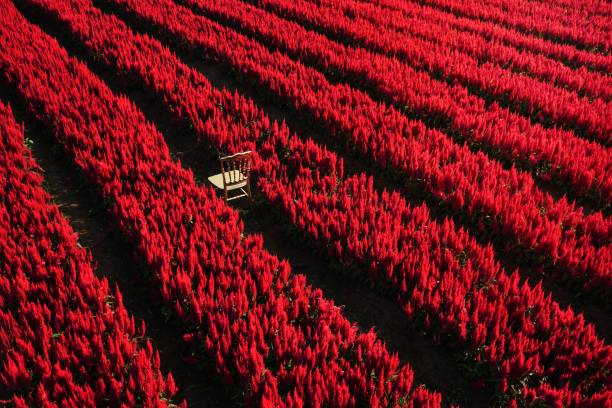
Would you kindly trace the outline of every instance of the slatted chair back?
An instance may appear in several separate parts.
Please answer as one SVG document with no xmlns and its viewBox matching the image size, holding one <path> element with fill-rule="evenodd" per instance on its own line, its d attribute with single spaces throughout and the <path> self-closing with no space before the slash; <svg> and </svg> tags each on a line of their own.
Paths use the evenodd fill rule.
<svg viewBox="0 0 612 408">
<path fill-rule="evenodd" d="M 226 187 L 230 187 L 234 185 L 241 184 L 249 180 L 252 163 L 252 151 L 248 151 L 220 158 L 221 167 L 221 171 L 224 176 L 224 183 Z"/>
</svg>

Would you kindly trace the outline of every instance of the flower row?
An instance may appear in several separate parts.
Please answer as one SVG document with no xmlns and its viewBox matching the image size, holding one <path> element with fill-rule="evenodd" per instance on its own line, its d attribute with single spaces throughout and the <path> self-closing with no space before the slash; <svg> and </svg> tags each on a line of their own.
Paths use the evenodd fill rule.
<svg viewBox="0 0 612 408">
<path fill-rule="evenodd" d="M 549 377 L 551 382 L 524 390 L 526 395 L 560 401 L 596 401 L 606 396 L 605 379 L 612 351 L 595 335 L 593 327 L 569 310 L 563 310 L 538 288 L 533 289 L 520 282 L 516 273 L 510 277 L 495 263 L 491 249 L 479 246 L 467 233 L 456 229 L 450 220 L 440 225 L 430 219 L 425 206 L 411 209 L 398 194 L 376 193 L 371 179 L 362 174 L 343 179 L 341 162 L 331 153 L 290 133 L 286 126 L 273 123 L 250 101 L 230 92 L 215 90 L 200 73 L 186 66 L 158 42 L 148 37 L 133 34 L 122 22 L 92 7 L 90 0 L 71 0 L 69 6 L 56 0 L 27 0 L 38 5 L 70 30 L 78 41 L 88 45 L 90 54 L 108 65 L 123 81 L 136 82 L 173 108 L 174 119 L 191 123 L 199 140 L 214 149 L 232 152 L 257 146 L 255 166 L 259 187 L 266 198 L 280 207 L 298 229 L 316 241 L 346 266 L 359 265 L 358 270 L 369 270 L 372 281 L 390 283 L 399 294 L 399 300 L 408 316 L 424 315 L 428 325 L 439 333 L 457 336 L 475 358 L 488 361 L 495 376 L 502 376 L 502 390 L 528 376 Z M 171 3 L 160 5 L 169 13 Z M 575 337 L 566 330 L 571 326 Z"/>
<path fill-rule="evenodd" d="M 199 187 L 191 174 L 172 161 L 163 137 L 126 98 L 116 96 L 80 62 L 68 56 L 58 43 L 23 18 L 10 2 L 3 2 L 0 8 L 2 19 L 0 70 L 10 85 L 22 96 L 30 110 L 49 127 L 66 152 L 110 205 L 110 212 L 149 270 L 158 293 L 185 326 L 185 339 L 207 353 L 217 370 L 227 381 L 239 386 L 245 402 L 264 407 L 295 406 L 390 406 L 404 401 L 416 406 L 439 406 L 441 397 L 420 387 L 412 388 L 412 369 L 400 365 L 397 356 L 391 355 L 374 333 L 360 333 L 320 291 L 307 285 L 303 276 L 291 274 L 289 264 L 280 261 L 265 250 L 261 236 L 245 236 L 238 214 L 217 197 L 213 190 Z"/>
<path fill-rule="evenodd" d="M 585 217 L 581 209 L 563 199 L 557 201 L 537 188 L 530 176 L 512 169 L 506 170 L 480 153 L 474 154 L 465 146 L 459 146 L 442 133 L 428 129 L 420 122 L 411 121 L 394 109 L 374 102 L 369 96 L 346 85 L 333 85 L 319 72 L 295 62 L 280 52 L 271 52 L 259 43 L 169 1 L 153 5 L 150 1 L 112 0 L 114 4 L 134 13 L 146 23 L 169 35 L 180 45 L 188 44 L 190 48 L 198 49 L 205 59 L 221 61 L 235 72 L 236 76 L 270 92 L 275 100 L 281 99 L 315 121 L 341 142 L 361 153 L 383 168 L 400 175 L 428 194 L 432 201 L 441 203 L 459 218 L 464 218 L 480 232 L 489 234 L 512 251 L 520 250 L 523 255 L 542 257 L 541 264 L 557 272 L 562 271 L 589 291 L 608 292 L 612 287 L 612 273 L 609 267 L 612 262 L 612 220 L 604 219 L 600 212 Z"/>
<path fill-rule="evenodd" d="M 138 403 L 147 407 L 165 406 L 177 390 L 171 375 L 164 377 L 159 370 L 159 355 L 145 337 L 144 322 L 139 328 L 125 309 L 120 292 L 109 290 L 108 282 L 95 276 L 89 253 L 78 245 L 75 233 L 43 188 L 42 172 L 24 145 L 23 128 L 16 123 L 10 108 L 0 103 L 0 309 L 0 399 L 16 407 L 65 405 L 70 406 L 134 406 Z M 7 32 L 0 27 L 0 36 L 6 36 Z M 0 16 L 3 26 L 7 20 Z"/>
</svg>

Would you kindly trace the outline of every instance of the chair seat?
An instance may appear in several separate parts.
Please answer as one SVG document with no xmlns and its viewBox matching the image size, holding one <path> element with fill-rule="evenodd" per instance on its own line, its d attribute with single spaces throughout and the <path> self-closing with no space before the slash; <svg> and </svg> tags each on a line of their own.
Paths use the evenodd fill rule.
<svg viewBox="0 0 612 408">
<path fill-rule="evenodd" d="M 242 180 L 237 183 L 227 186 L 227 190 L 229 191 L 245 187 L 247 185 L 247 181 L 243 174 L 238 170 L 232 170 L 227 172 L 218 174 L 208 177 L 208 180 L 217 188 L 222 190 L 224 189 L 223 176 L 225 173 L 226 177 L 226 181 L 230 180 L 230 175 L 234 177 L 231 178 L 233 180 Z"/>
</svg>

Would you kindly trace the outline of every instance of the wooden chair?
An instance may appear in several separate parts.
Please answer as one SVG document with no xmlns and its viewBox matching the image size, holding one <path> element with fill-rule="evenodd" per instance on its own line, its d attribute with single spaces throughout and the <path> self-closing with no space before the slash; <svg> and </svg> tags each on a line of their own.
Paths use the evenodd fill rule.
<svg viewBox="0 0 612 408">
<path fill-rule="evenodd" d="M 221 173 L 208 177 L 208 179 L 215 187 L 224 191 L 225 202 L 243 197 L 247 197 L 252 200 L 250 180 L 252 161 L 252 151 L 245 152 L 237 153 L 233 155 L 220 158 Z M 240 190 L 241 194 L 235 196 L 229 197 L 227 193 L 234 190 Z"/>
</svg>

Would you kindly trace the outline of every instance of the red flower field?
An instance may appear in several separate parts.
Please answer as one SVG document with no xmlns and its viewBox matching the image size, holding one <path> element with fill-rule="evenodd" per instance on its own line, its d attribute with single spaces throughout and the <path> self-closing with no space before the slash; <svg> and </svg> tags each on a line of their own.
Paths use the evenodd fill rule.
<svg viewBox="0 0 612 408">
<path fill-rule="evenodd" d="M 0 402 L 4 406 L 54 406 L 465 407 L 612 407 L 612 4 L 602 0 L 8 0 L 0 2 Z M 253 199 L 226 202 L 205 178 L 219 171 L 217 157 L 253 150 Z M 97 240 L 81 246 L 92 228 L 108 228 L 101 241 L 119 240 L 131 257 L 120 262 Z M 58 159 L 61 177 L 45 177 L 48 156 Z M 141 286 L 148 296 L 134 299 L 133 285 Z M 79 217 L 71 207 L 91 206 Z"/>
</svg>

